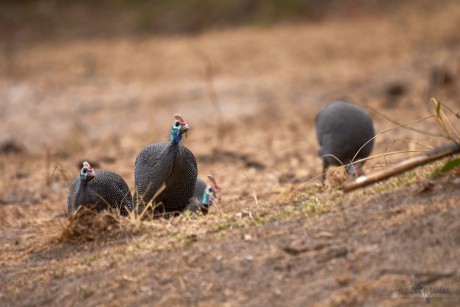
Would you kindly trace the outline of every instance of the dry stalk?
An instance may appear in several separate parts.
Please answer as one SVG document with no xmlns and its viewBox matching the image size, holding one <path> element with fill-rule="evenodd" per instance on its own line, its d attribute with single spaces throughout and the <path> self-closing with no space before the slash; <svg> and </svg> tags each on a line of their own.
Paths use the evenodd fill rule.
<svg viewBox="0 0 460 307">
<path fill-rule="evenodd" d="M 47 188 L 50 188 L 53 182 L 57 172 L 63 177 L 64 181 L 68 183 L 69 189 L 70 187 L 70 174 L 65 170 L 64 170 L 60 164 L 56 164 L 53 169 L 54 170 L 50 171 L 51 167 L 51 155 L 49 147 L 46 147 L 45 154 L 46 171 L 45 180 L 45 184 Z"/>
<path fill-rule="evenodd" d="M 383 134 L 390 131 L 400 128 L 404 128 L 415 132 L 427 135 L 434 137 L 445 137 L 441 134 L 438 134 L 423 130 L 417 129 L 418 128 L 409 127 L 409 125 L 425 120 L 436 116 L 434 115 L 430 115 L 423 118 L 412 121 L 408 123 L 403 124 L 396 121 L 388 116 L 369 106 L 360 105 L 362 106 L 369 109 L 374 113 L 382 117 L 389 122 L 393 123 L 394 124 L 398 127 L 394 127 L 380 133 L 378 134 Z"/>
<path fill-rule="evenodd" d="M 204 66 L 205 70 L 204 81 L 205 81 L 209 99 L 217 115 L 216 125 L 217 129 L 217 137 L 218 141 L 217 152 L 221 152 L 224 148 L 226 133 L 226 124 L 224 116 L 220 102 L 216 91 L 214 85 L 214 66 L 210 58 L 203 51 L 198 48 L 191 46 L 190 48 L 195 55 L 201 60 Z"/>
<path fill-rule="evenodd" d="M 435 109 L 436 115 L 435 113 L 435 118 L 439 125 L 441 127 L 445 134 L 445 138 L 449 140 L 451 140 L 456 143 L 460 143 L 460 135 L 452 125 L 445 113 L 443 112 L 442 107 L 444 107 L 444 104 L 443 104 L 434 98 L 432 98 L 431 101 Z"/>
</svg>

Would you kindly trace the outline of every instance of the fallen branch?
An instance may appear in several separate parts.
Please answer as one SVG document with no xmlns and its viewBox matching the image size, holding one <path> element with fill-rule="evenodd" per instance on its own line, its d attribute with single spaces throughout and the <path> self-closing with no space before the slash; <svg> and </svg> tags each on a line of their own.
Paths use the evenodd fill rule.
<svg viewBox="0 0 460 307">
<path fill-rule="evenodd" d="M 361 176 L 352 181 L 346 183 L 342 186 L 342 190 L 346 193 L 369 185 L 383 180 L 402 173 L 435 160 L 437 160 L 453 154 L 460 153 L 460 145 L 455 143 L 452 143 L 436 148 L 400 162 L 391 166 L 371 174 Z"/>
</svg>

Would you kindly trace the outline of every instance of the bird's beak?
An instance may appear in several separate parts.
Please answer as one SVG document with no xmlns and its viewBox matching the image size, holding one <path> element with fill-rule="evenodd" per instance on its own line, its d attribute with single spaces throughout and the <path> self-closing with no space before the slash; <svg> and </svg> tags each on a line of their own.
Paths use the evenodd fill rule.
<svg viewBox="0 0 460 307">
<path fill-rule="evenodd" d="M 182 134 L 187 132 L 189 130 L 189 126 L 186 122 L 185 124 L 181 125 L 181 132 Z"/>
<path fill-rule="evenodd" d="M 94 172 L 92 169 L 89 173 L 88 171 L 87 178 L 93 179 L 95 176 Z"/>
<path fill-rule="evenodd" d="M 89 169 L 87 174 L 86 181 L 87 182 L 92 181 L 90 180 L 94 179 L 95 175 L 95 173 L 93 169 Z"/>
<path fill-rule="evenodd" d="M 181 123 L 180 129 L 180 133 L 183 134 L 185 134 L 186 139 L 187 137 L 187 132 L 189 128 L 188 124 L 184 122 L 185 123 Z"/>
</svg>

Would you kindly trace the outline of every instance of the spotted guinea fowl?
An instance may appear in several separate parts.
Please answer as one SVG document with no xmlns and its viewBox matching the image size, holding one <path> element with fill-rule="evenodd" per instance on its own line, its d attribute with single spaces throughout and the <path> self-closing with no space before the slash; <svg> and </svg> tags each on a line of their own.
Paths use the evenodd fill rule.
<svg viewBox="0 0 460 307">
<path fill-rule="evenodd" d="M 207 185 L 202 179 L 198 178 L 195 187 L 194 196 L 191 201 L 187 207 L 189 211 L 197 213 L 199 209 L 204 216 L 208 213 L 209 209 L 215 202 L 219 203 L 221 199 L 221 188 L 217 184 L 215 180 L 212 176 L 207 176 L 211 184 Z"/>
<path fill-rule="evenodd" d="M 121 176 L 111 171 L 100 170 L 94 170 L 89 163 L 85 161 L 79 175 L 72 183 L 68 193 L 67 207 L 70 214 L 82 206 L 87 206 L 95 209 L 99 211 L 109 208 L 119 210 L 122 215 L 128 215 L 128 211 L 132 211 L 132 196 L 128 186 Z"/>
<path fill-rule="evenodd" d="M 135 170 L 134 174 L 135 184 L 134 202 L 139 213 L 143 212 L 145 205 L 150 203 L 155 204 L 154 214 L 183 211 L 189 203 L 193 195 L 198 172 L 196 160 L 192 152 L 180 143 L 182 139 L 182 135 L 188 131 L 189 125 L 184 121 L 180 115 L 176 114 L 170 132 L 170 141 L 157 143 L 150 145 L 142 150 L 138 155 L 135 162 Z"/>
<path fill-rule="evenodd" d="M 320 110 L 315 119 L 317 137 L 320 147 L 317 154 L 323 159 L 323 183 L 326 177 L 326 171 L 329 166 L 336 165 L 349 164 L 354 161 L 368 157 L 371 153 L 373 148 L 375 134 L 372 119 L 366 111 L 350 102 L 338 101 L 328 105 Z M 354 163 L 347 167 L 347 173 L 353 176 L 358 176 L 362 174 L 362 168 L 364 161 L 360 162 Z"/>
</svg>

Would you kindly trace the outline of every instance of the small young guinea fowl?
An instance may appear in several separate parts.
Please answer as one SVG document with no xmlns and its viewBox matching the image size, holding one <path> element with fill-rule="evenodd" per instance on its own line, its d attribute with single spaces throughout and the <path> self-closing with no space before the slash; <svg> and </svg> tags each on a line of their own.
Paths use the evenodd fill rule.
<svg viewBox="0 0 460 307">
<path fill-rule="evenodd" d="M 375 134 L 372 119 L 366 111 L 350 102 L 338 101 L 328 105 L 320 110 L 315 119 L 317 137 L 320 147 L 317 154 L 323 159 L 323 173 L 322 182 L 326 177 L 326 171 L 329 166 L 336 165 L 338 166 L 352 163 L 354 161 L 368 157 L 371 153 L 373 148 Z M 347 173 L 352 176 L 359 176 L 363 174 L 362 169 L 364 161 L 358 163 L 354 163 L 347 167 Z"/>
<path fill-rule="evenodd" d="M 155 205 L 153 214 L 168 213 L 176 213 L 184 210 L 189 203 L 193 195 L 198 172 L 196 159 L 191 151 L 179 143 L 182 139 L 182 135 L 189 130 L 189 125 L 184 121 L 180 115 L 176 114 L 173 119 L 175 119 L 170 131 L 170 141 L 157 143 L 150 145 L 141 151 L 136 158 L 134 174 L 135 184 L 134 202 L 139 214 L 143 211 L 145 205 L 151 203 Z"/>
<path fill-rule="evenodd" d="M 189 211 L 197 213 L 199 209 L 204 216 L 208 213 L 209 209 L 215 202 L 220 203 L 221 197 L 221 188 L 217 184 L 215 180 L 212 176 L 207 176 L 211 184 L 207 185 L 202 179 L 198 178 L 196 183 L 195 190 L 193 198 L 187 207 Z"/>
<path fill-rule="evenodd" d="M 72 183 L 68 193 L 67 208 L 69 213 L 73 212 L 81 206 L 87 206 L 98 211 L 111 208 L 118 210 L 122 215 L 127 216 L 128 212 L 132 210 L 132 196 L 127 184 L 121 176 L 111 171 L 97 171 L 93 169 L 89 163 L 85 161 L 79 175 Z"/>
</svg>

